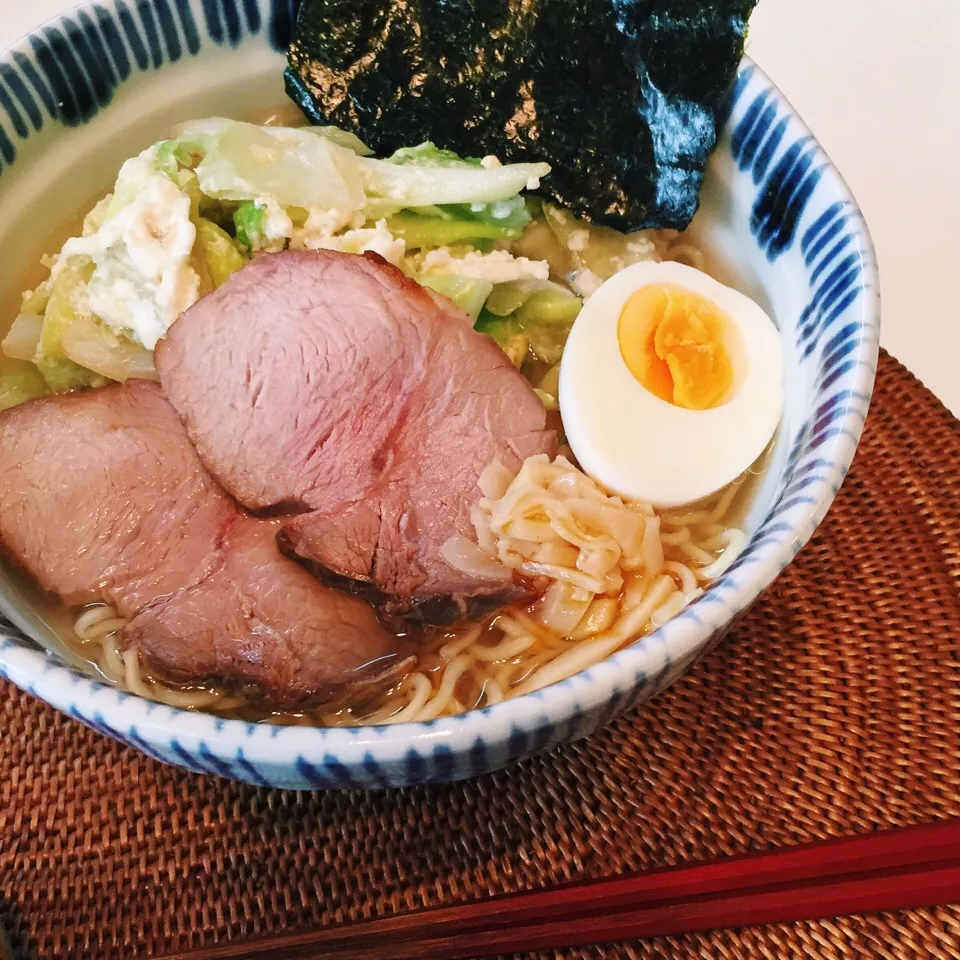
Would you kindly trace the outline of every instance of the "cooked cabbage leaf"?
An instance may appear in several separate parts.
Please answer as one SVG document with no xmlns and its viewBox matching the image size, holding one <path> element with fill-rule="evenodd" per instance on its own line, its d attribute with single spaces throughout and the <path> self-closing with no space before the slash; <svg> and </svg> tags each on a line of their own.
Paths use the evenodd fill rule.
<svg viewBox="0 0 960 960">
<path fill-rule="evenodd" d="M 487 299 L 475 327 L 491 335 L 503 345 L 507 338 L 519 332 L 526 336 L 530 348 L 538 359 L 553 364 L 559 362 L 569 333 L 582 307 L 582 301 L 569 289 L 550 281 L 520 280 L 496 285 Z"/>
<path fill-rule="evenodd" d="M 241 269 L 248 261 L 238 249 L 233 240 L 224 230 L 210 220 L 201 217 L 197 224 L 196 247 L 203 258 L 214 289 L 218 288 L 234 273 Z"/>
<path fill-rule="evenodd" d="M 153 359 L 153 352 L 115 332 L 91 316 L 79 315 L 63 332 L 61 343 L 64 353 L 74 362 L 84 368 L 111 380 L 121 382 L 131 379 L 142 379 L 159 380 Z"/>
<path fill-rule="evenodd" d="M 265 208 L 257 205 L 254 201 L 244 201 L 234 213 L 233 219 L 236 237 L 237 241 L 246 248 L 252 249 L 262 244 L 266 212 Z"/>
<path fill-rule="evenodd" d="M 425 216 L 407 212 L 403 212 L 387 219 L 387 227 L 391 233 L 404 239 L 408 250 L 451 245 L 478 240 L 509 239 L 519 237 L 521 229 L 479 220 Z"/>
<path fill-rule="evenodd" d="M 391 200 L 403 208 L 453 204 L 491 203 L 511 199 L 525 189 L 536 189 L 541 178 L 547 176 L 551 169 L 547 163 L 520 163 L 488 168 L 465 163 L 453 164 L 417 163 L 413 162 L 398 164 L 385 160 L 362 158 L 359 162 L 362 166 L 366 190 L 369 195 Z"/>
<path fill-rule="evenodd" d="M 67 261 L 53 280 L 34 362 L 51 390 L 55 392 L 62 392 L 86 387 L 103 385 L 106 381 L 100 376 L 70 359 L 64 348 L 64 335 L 79 317 L 90 315 L 86 300 L 86 288 L 93 273 L 94 265 L 89 259 L 76 257 Z"/>
<path fill-rule="evenodd" d="M 483 166 L 480 158 L 465 159 L 460 157 L 457 153 L 439 148 L 433 143 L 428 140 L 415 146 L 403 147 L 397 150 L 388 158 L 389 162 L 399 165 L 414 163 L 431 166 Z"/>
<path fill-rule="evenodd" d="M 0 412 L 37 397 L 45 396 L 50 392 L 46 382 L 34 364 L 25 362 L 16 365 L 14 369 L 0 374 Z"/>
<path fill-rule="evenodd" d="M 476 321 L 487 298 L 493 288 L 493 283 L 479 278 L 463 277 L 450 274 L 426 274 L 418 277 L 419 282 L 424 286 L 448 297 Z"/>
<path fill-rule="evenodd" d="M 518 322 L 513 316 L 500 317 L 487 310 L 482 309 L 475 323 L 475 329 L 492 337 L 502 346 L 511 338 L 524 333 Z"/>
<path fill-rule="evenodd" d="M 42 314 L 26 313 L 21 313 L 14 321 L 9 332 L 0 344 L 0 348 L 6 356 L 12 359 L 33 362 L 41 338 L 44 321 Z"/>
<path fill-rule="evenodd" d="M 263 127 L 243 122 L 214 118 L 184 127 L 180 139 L 204 155 L 195 169 L 203 194 L 220 200 L 241 201 L 270 196 L 283 206 L 353 211 L 361 209 L 365 204 L 363 177 L 356 153 L 326 137 L 318 136 L 308 129 Z"/>
<path fill-rule="evenodd" d="M 285 208 L 335 210 L 347 214 L 362 211 L 365 215 L 386 202 L 393 210 L 453 204 L 475 205 L 480 215 L 483 205 L 512 201 L 520 192 L 551 172 L 545 162 L 484 167 L 480 162 L 465 161 L 452 154 L 444 154 L 428 143 L 399 152 L 387 160 L 377 160 L 342 144 L 357 140 L 350 133 L 327 127 L 322 129 L 265 127 L 216 117 L 183 125 L 178 136 L 176 151 L 203 157 L 194 169 L 204 196 L 222 201 L 255 201 L 268 196 Z M 164 171 L 176 162 L 164 147 Z M 504 218 L 516 210 L 511 205 Z M 487 216 L 494 217 L 496 212 L 492 207 Z"/>
</svg>

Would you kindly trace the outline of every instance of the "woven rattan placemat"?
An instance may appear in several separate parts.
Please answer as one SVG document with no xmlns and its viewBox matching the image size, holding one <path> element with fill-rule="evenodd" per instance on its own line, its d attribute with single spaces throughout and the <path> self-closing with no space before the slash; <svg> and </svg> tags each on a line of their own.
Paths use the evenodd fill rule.
<svg viewBox="0 0 960 960">
<path fill-rule="evenodd" d="M 796 562 L 717 650 L 661 699 L 584 742 L 472 782 L 391 792 L 288 793 L 245 786 L 170 769 L 103 738 L 6 684 L 0 690 L 0 919 L 12 933 L 21 956 L 51 958 L 128 958 L 541 884 L 960 815 L 960 424 L 895 360 L 882 356 L 871 416 L 854 466 L 826 522 Z M 717 958 L 960 957 L 960 906 L 823 922 L 800 923 L 552 954 L 556 957 Z"/>
</svg>

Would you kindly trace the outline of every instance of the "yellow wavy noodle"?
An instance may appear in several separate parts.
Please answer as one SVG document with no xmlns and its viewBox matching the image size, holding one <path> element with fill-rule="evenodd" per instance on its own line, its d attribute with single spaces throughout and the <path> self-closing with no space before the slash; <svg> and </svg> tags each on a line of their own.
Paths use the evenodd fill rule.
<svg viewBox="0 0 960 960">
<path fill-rule="evenodd" d="M 513 565 L 549 568 L 554 576 L 540 579 L 540 589 L 560 582 L 584 611 L 573 628 L 562 634 L 544 622 L 544 601 L 502 611 L 490 621 L 428 636 L 416 665 L 386 689 L 366 693 L 362 701 L 321 706 L 289 714 L 255 714 L 243 695 L 209 687 L 180 688 L 151 677 L 143 668 L 135 651 L 122 651 L 124 621 L 109 606 L 97 605 L 83 611 L 76 622 L 74 645 L 78 653 L 96 665 L 108 680 L 133 692 L 176 707 L 234 714 L 286 723 L 333 726 L 384 724 L 426 720 L 492 705 L 564 679 L 600 661 L 673 617 L 734 560 L 747 539 L 731 522 L 738 515 L 741 486 L 734 484 L 697 507 L 658 515 L 645 504 L 620 504 L 560 458 L 552 465 L 544 458 L 533 467 L 548 471 L 537 481 L 546 485 L 575 476 L 595 506 L 625 511 L 640 521 L 632 525 L 636 540 L 615 559 L 602 531 L 587 529 L 561 502 L 550 507 L 568 518 L 572 528 L 531 550 L 528 542 L 494 534 L 493 541 L 507 557 L 517 544 L 528 553 L 549 553 L 573 562 L 566 568 L 513 555 Z M 518 495 L 528 511 L 511 515 L 525 534 L 532 534 L 531 522 L 544 523 L 546 496 L 533 495 L 529 488 Z M 587 580 L 611 589 L 583 596 L 579 567 L 592 567 Z M 566 555 L 561 548 L 576 540 L 581 546 Z M 502 504 L 507 491 L 493 490 L 505 496 L 480 504 Z M 599 552 L 605 564 L 594 562 Z"/>
</svg>

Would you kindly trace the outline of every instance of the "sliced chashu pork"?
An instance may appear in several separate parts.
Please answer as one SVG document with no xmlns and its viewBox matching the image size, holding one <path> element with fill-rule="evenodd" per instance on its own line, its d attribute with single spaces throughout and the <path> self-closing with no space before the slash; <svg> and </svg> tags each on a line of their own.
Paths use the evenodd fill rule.
<svg viewBox="0 0 960 960">
<path fill-rule="evenodd" d="M 360 256 L 327 251 L 290 251 L 258 258 L 183 315 L 157 349 L 156 360 L 165 391 L 183 419 L 203 462 L 231 494 L 250 509 L 296 514 L 281 529 L 280 543 L 325 577 L 360 588 L 391 613 L 419 614 L 428 620 L 444 622 L 517 597 L 519 590 L 509 577 L 480 578 L 460 572 L 444 562 L 440 548 L 453 535 L 473 536 L 469 507 L 480 497 L 477 481 L 482 471 L 495 459 L 515 470 L 528 455 L 555 452 L 556 435 L 546 428 L 546 410 L 527 381 L 491 339 L 474 331 L 468 317 L 447 299 L 435 296 L 375 255 Z"/>
<path fill-rule="evenodd" d="M 0 543 L 4 552 L 43 587 L 71 605 L 107 601 L 130 621 L 124 642 L 143 653 L 151 667 L 176 680 L 219 678 L 258 685 L 266 699 L 279 705 L 299 702 L 365 677 L 364 666 L 376 660 L 376 671 L 397 651 L 396 638 L 384 631 L 366 603 L 323 586 L 277 549 L 275 523 L 250 517 L 218 487 L 200 463 L 176 413 L 155 384 L 132 382 L 86 392 L 37 400 L 0 414 Z"/>
</svg>

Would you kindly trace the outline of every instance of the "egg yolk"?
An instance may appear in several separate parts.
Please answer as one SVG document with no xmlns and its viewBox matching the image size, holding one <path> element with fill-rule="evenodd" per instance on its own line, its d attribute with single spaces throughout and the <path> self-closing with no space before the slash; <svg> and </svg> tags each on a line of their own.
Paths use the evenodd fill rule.
<svg viewBox="0 0 960 960">
<path fill-rule="evenodd" d="M 732 337 L 732 322 L 716 305 L 699 294 L 682 288 L 663 285 L 649 285 L 634 293 L 623 308 L 618 323 L 618 342 L 621 355 L 629 370 L 642 386 L 657 397 L 680 407 L 693 410 L 704 410 L 718 405 L 729 393 L 734 381 L 734 372 L 726 345 Z"/>
</svg>

